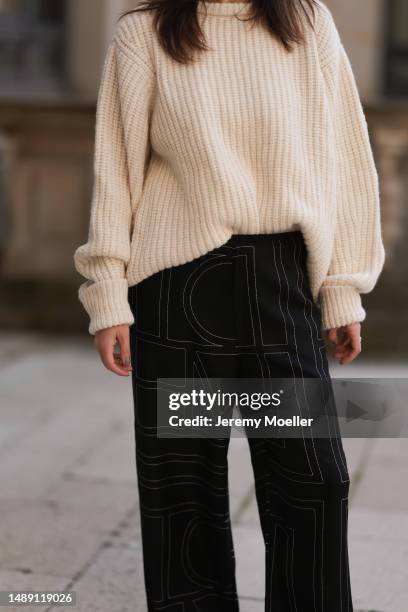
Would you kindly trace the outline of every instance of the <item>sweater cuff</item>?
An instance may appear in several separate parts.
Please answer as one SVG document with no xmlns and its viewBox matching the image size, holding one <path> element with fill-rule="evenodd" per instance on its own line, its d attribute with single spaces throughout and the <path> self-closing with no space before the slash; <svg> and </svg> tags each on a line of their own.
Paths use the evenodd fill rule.
<svg viewBox="0 0 408 612">
<path fill-rule="evenodd" d="M 320 300 L 322 324 L 322 330 L 336 328 L 356 322 L 360 322 L 364 320 L 366 316 L 366 312 L 362 306 L 360 293 L 354 287 L 337 285 L 333 286 L 328 285 L 322 287 L 319 294 Z"/>
<path fill-rule="evenodd" d="M 130 325 L 135 321 L 128 300 L 128 284 L 127 279 L 120 279 L 92 282 L 88 281 L 79 286 L 78 297 L 90 317 L 89 333 L 93 335 L 99 330 L 118 325 L 126 324 Z"/>
</svg>

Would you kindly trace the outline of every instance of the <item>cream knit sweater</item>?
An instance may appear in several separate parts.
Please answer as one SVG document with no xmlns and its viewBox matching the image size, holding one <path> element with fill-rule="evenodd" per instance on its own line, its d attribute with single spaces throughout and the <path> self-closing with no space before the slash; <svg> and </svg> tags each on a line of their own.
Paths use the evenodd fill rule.
<svg viewBox="0 0 408 612">
<path fill-rule="evenodd" d="M 183 65 L 171 59 L 160 46 L 153 31 L 151 12 L 132 13 L 119 20 L 106 55 L 97 104 L 93 192 L 88 241 L 74 252 L 75 269 L 87 280 L 79 287 L 79 298 L 90 317 L 89 333 L 118 324 L 132 324 L 134 320 L 128 302 L 128 287 L 167 267 L 185 263 L 225 243 L 233 233 L 272 233 L 297 229 L 303 232 L 308 252 L 308 272 L 313 298 L 321 306 L 323 330 L 365 319 L 360 295 L 373 289 L 385 261 L 381 236 L 378 180 L 369 138 L 367 125 L 350 64 L 329 9 L 320 1 L 317 7 L 315 29 L 307 28 L 305 45 L 297 45 L 290 53 L 260 25 L 243 19 L 249 6 L 246 2 L 214 3 L 198 0 L 198 17 L 211 50 L 202 53 L 194 65 Z"/>
</svg>

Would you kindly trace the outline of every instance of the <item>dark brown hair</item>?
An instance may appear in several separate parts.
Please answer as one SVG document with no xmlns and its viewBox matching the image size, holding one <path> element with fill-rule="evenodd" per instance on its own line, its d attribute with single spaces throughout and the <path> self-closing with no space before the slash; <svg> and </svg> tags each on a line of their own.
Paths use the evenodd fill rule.
<svg viewBox="0 0 408 612">
<path fill-rule="evenodd" d="M 154 11 L 153 24 L 158 36 L 159 41 L 164 50 L 175 60 L 181 63 L 187 63 L 193 60 L 193 51 L 204 51 L 208 49 L 203 32 L 200 27 L 197 15 L 198 0 L 144 0 L 138 7 L 122 13 L 119 19 L 131 13 L 150 10 Z M 287 51 L 292 51 L 292 43 L 302 43 L 304 39 L 301 14 L 302 10 L 312 27 L 309 11 L 314 15 L 314 7 L 317 0 L 249 0 L 250 8 L 249 19 L 262 23 L 272 35 L 276 37 L 283 45 Z M 242 15 L 241 19 L 246 19 Z"/>
</svg>

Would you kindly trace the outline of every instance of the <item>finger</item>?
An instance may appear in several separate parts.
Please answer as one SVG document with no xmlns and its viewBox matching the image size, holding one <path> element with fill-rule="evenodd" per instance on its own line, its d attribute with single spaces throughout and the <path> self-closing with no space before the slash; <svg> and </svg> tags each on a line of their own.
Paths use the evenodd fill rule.
<svg viewBox="0 0 408 612">
<path fill-rule="evenodd" d="M 352 348 L 351 345 L 347 345 L 341 349 L 339 349 L 334 352 L 334 356 L 336 359 L 340 359 L 343 357 L 344 357 L 349 354 Z"/>
<path fill-rule="evenodd" d="M 335 357 L 337 358 L 341 358 L 349 354 L 352 349 L 352 345 L 348 345 L 335 352 Z"/>
<path fill-rule="evenodd" d="M 327 335 L 328 339 L 335 344 L 337 344 L 338 340 L 337 329 L 335 328 L 331 328 L 333 329 L 329 329 Z"/>
<path fill-rule="evenodd" d="M 116 362 L 115 358 L 115 354 L 113 348 L 110 344 L 106 344 L 101 347 L 99 352 L 103 365 L 110 371 L 121 376 L 128 376 L 129 374 L 128 370 L 124 368 L 121 364 Z"/>
<path fill-rule="evenodd" d="M 129 371 L 132 369 L 131 364 L 130 339 L 129 327 L 128 327 L 121 331 L 118 335 L 118 340 L 120 348 L 120 356 L 122 367 Z"/>
<path fill-rule="evenodd" d="M 338 353 L 343 353 L 349 351 L 352 346 L 352 340 L 350 336 L 346 333 L 345 333 L 343 338 L 339 342 L 336 347 L 335 351 L 336 355 Z"/>
<path fill-rule="evenodd" d="M 346 355 L 341 358 L 341 364 L 347 364 L 351 362 L 358 356 L 361 351 L 360 349 L 356 348 L 352 348 Z"/>
<path fill-rule="evenodd" d="M 350 340 L 347 352 L 342 358 L 342 363 L 346 364 L 349 363 L 355 359 L 361 351 L 361 339 L 360 334 L 358 328 L 351 328 L 349 332 L 350 336 Z"/>
<path fill-rule="evenodd" d="M 350 331 L 350 335 L 353 347 L 356 348 L 361 349 L 361 343 L 362 339 L 360 333 L 360 329 L 357 327 L 352 327 Z"/>
<path fill-rule="evenodd" d="M 334 358 L 340 361 L 340 360 L 346 356 L 350 348 L 350 339 L 347 333 L 347 329 L 341 328 L 334 328 L 328 331 L 328 335 L 329 339 L 335 344 Z"/>
<path fill-rule="evenodd" d="M 352 325 L 348 329 L 348 333 L 352 347 L 355 349 L 361 349 L 361 343 L 360 328 L 361 327 Z"/>
<path fill-rule="evenodd" d="M 348 346 L 351 340 L 351 337 L 347 330 L 345 330 L 342 335 L 342 336 L 337 345 L 338 348 L 342 348 Z"/>
</svg>

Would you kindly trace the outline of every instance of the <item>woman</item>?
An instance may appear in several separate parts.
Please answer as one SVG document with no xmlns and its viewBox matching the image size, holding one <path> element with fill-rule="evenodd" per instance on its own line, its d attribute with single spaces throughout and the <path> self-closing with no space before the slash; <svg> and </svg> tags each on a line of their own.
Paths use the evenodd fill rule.
<svg viewBox="0 0 408 612">
<path fill-rule="evenodd" d="M 94 167 L 95 177 L 88 242 L 75 251 L 75 267 L 85 278 L 78 295 L 90 317 L 90 329 L 105 367 L 123 377 L 132 373 L 135 414 L 136 456 L 148 611 L 238 611 L 228 494 L 227 438 L 164 438 L 157 435 L 156 395 L 158 378 L 289 377 L 330 379 L 323 332 L 336 344 L 335 356 L 343 364 L 350 363 L 361 351 L 360 326 L 365 317 L 360 295 L 373 289 L 385 261 L 380 228 L 378 181 L 366 124 L 351 67 L 329 9 L 319 0 L 254 0 L 246 2 L 213 2 L 202 0 L 152 0 L 121 16 L 107 53 L 98 100 Z M 248 437 L 265 548 L 265 611 L 341 612 L 352 611 L 347 545 L 347 503 L 349 476 L 340 437 L 273 440 Z"/>
</svg>

